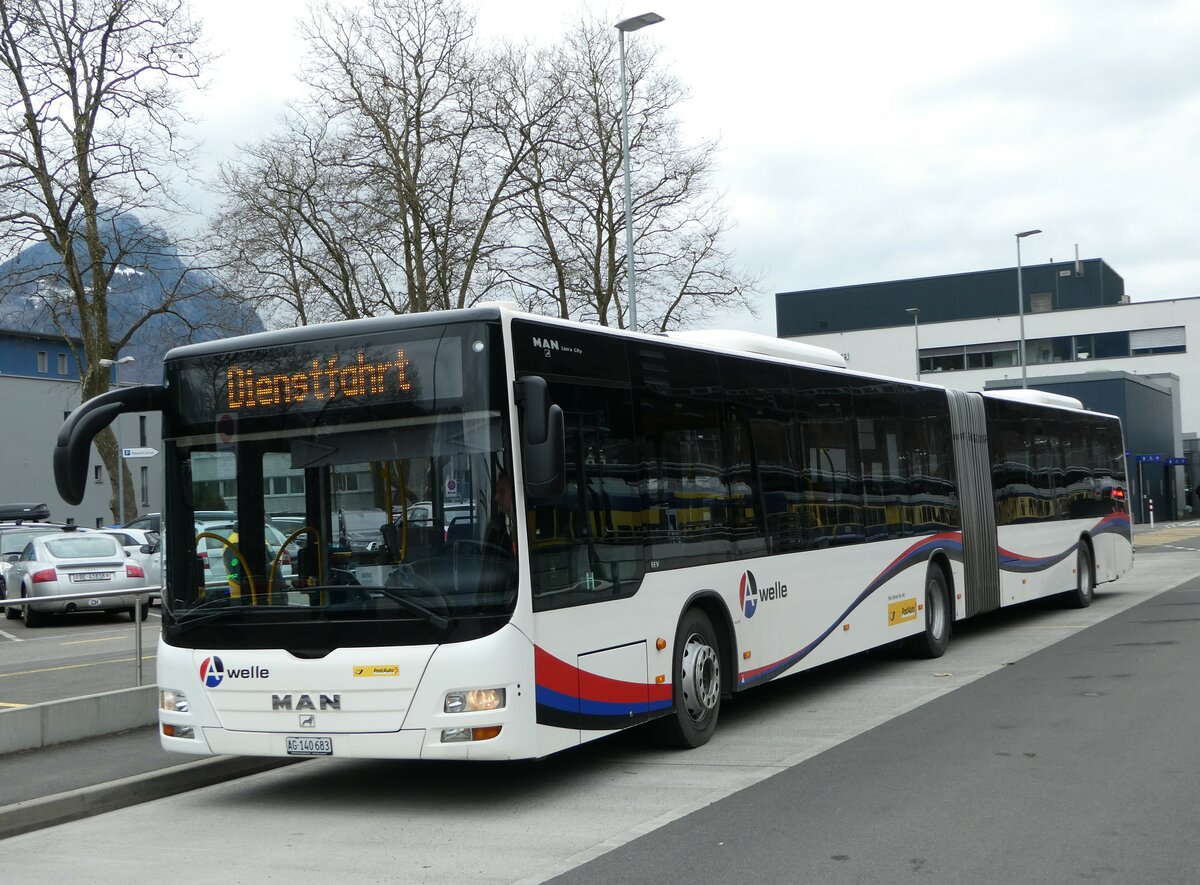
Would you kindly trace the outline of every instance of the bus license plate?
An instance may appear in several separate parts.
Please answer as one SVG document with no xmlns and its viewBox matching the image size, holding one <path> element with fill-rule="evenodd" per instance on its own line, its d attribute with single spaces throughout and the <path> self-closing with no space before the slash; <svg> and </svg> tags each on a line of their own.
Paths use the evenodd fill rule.
<svg viewBox="0 0 1200 885">
<path fill-rule="evenodd" d="M 332 737 L 302 736 L 287 736 L 286 741 L 286 751 L 288 755 L 311 756 L 321 756 L 332 755 Z"/>
</svg>

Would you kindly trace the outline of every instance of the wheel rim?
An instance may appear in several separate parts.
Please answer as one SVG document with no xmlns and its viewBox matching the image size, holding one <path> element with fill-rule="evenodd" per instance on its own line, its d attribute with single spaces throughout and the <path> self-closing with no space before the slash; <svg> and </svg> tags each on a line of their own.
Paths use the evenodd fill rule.
<svg viewBox="0 0 1200 885">
<path fill-rule="evenodd" d="M 715 650 L 698 634 L 692 634 L 684 645 L 682 664 L 682 681 L 684 700 L 689 716 L 695 721 L 699 721 L 712 712 L 719 702 L 720 689 L 719 663 Z"/>
<path fill-rule="evenodd" d="M 1081 555 L 1079 569 L 1080 591 L 1085 598 L 1091 596 L 1093 588 L 1092 571 L 1090 558 L 1086 555 Z"/>
</svg>

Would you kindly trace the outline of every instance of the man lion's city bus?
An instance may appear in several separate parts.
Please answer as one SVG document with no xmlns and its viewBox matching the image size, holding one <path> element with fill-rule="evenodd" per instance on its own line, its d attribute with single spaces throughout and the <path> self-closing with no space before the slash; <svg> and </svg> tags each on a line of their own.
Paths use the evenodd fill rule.
<svg viewBox="0 0 1200 885">
<path fill-rule="evenodd" d="M 696 747 L 711 738 L 723 702 L 744 689 L 886 644 L 905 644 L 918 656 L 941 656 L 955 620 L 1050 595 L 1086 607 L 1097 584 L 1119 579 L 1133 561 L 1119 420 L 1050 394 L 966 392 L 848 371 L 839 356 L 823 349 L 738 332 L 649 336 L 520 314 L 504 304 L 466 310 L 346 321 L 178 347 L 165 357 L 163 384 L 113 390 L 79 406 L 60 431 L 54 460 L 59 491 L 69 503 L 81 500 L 93 436 L 121 412 L 162 410 L 165 483 L 165 582 L 157 660 L 162 746 L 180 753 L 444 759 L 538 758 L 641 723 L 668 746 Z M 235 523 L 197 522 L 199 510 L 236 510 Z"/>
</svg>

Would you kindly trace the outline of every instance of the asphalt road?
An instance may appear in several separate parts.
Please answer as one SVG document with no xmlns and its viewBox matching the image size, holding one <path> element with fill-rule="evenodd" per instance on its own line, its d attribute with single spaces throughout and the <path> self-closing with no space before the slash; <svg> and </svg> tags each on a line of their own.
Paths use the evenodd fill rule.
<svg viewBox="0 0 1200 885">
<path fill-rule="evenodd" d="M 1195 835 L 1200 829 L 1200 679 L 1200 584 L 1199 580 L 1149 601 L 857 737 L 810 760 L 659 829 L 553 880 L 557 883 L 732 882 L 898 883 L 911 881 L 961 883 L 1196 883 L 1200 877 Z"/>
<path fill-rule="evenodd" d="M 136 668 L 134 626 L 128 617 L 85 613 L 55 618 L 46 627 L 26 628 L 22 620 L 0 619 L 0 709 L 58 700 L 131 687 L 136 684 Z M 151 684 L 156 680 L 154 662 L 160 623 L 160 609 L 152 606 L 148 619 L 141 624 L 143 640 L 142 660 L 143 684 Z"/>
<path fill-rule="evenodd" d="M 637 730 L 539 762 L 496 765 L 316 760 L 5 840 L 0 870 L 13 883 L 60 881 L 83 870 L 94 885 L 222 882 L 359 883 L 606 881 L 888 882 L 919 878 L 933 882 L 1194 882 L 1186 851 L 1196 829 L 1195 702 L 1200 592 L 1173 588 L 1200 573 L 1196 551 L 1163 549 L 1140 554 L 1134 572 L 1081 612 L 1038 605 L 993 614 L 959 627 L 946 657 L 929 663 L 882 650 L 749 692 L 729 705 L 711 744 L 686 754 L 647 748 Z"/>
</svg>

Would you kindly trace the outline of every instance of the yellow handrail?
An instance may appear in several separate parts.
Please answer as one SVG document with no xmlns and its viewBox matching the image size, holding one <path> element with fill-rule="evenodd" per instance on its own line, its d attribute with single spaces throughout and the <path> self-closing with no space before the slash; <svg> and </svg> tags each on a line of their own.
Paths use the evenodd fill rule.
<svg viewBox="0 0 1200 885">
<path fill-rule="evenodd" d="M 218 541 L 225 547 L 230 548 L 242 563 L 247 563 L 237 544 L 225 537 L 211 532 L 204 531 L 196 535 L 197 542 L 204 538 L 212 538 Z M 243 569 L 245 577 L 249 584 L 252 604 L 257 605 L 257 591 L 253 578 L 248 569 Z M 240 587 L 234 587 L 231 583 L 230 588 L 230 597 L 240 597 Z M 228 572 L 225 579 L 229 581 Z"/>
</svg>

